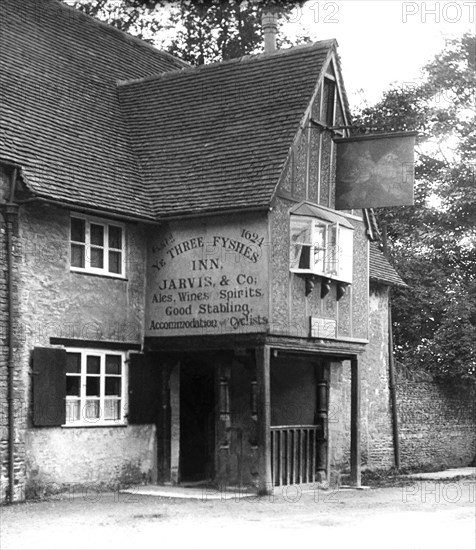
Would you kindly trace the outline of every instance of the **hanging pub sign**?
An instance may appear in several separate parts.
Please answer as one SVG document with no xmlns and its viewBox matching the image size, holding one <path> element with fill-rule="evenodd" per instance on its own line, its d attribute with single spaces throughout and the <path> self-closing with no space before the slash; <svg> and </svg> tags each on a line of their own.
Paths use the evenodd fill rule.
<svg viewBox="0 0 476 550">
<path fill-rule="evenodd" d="M 334 139 L 337 146 L 336 171 L 336 210 L 348 210 L 356 208 L 365 208 L 413 205 L 414 167 L 414 151 L 416 132 L 404 132 L 400 133 L 367 135 Z"/>
</svg>

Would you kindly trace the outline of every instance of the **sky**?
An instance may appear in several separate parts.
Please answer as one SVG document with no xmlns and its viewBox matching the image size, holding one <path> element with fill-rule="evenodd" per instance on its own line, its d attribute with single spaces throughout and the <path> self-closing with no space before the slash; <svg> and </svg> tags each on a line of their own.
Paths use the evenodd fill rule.
<svg viewBox="0 0 476 550">
<path fill-rule="evenodd" d="M 292 13 L 290 21 L 284 25 L 282 30 L 288 37 L 307 36 L 313 41 L 334 38 L 338 41 L 344 80 L 351 108 L 359 107 L 365 101 L 372 104 L 378 101 L 385 90 L 393 83 L 402 86 L 418 83 L 421 78 L 421 68 L 443 49 L 446 39 L 460 37 L 466 32 L 476 33 L 476 0 L 438 1 L 370 0 L 309 0 L 300 8 L 296 7 Z M 174 33 L 174 28 L 162 32 L 161 39 L 170 40 Z M 72 5 L 75 0 L 65 0 Z"/>
<path fill-rule="evenodd" d="M 476 33 L 476 0 L 451 2 L 386 0 L 350 0 L 320 1 L 310 0 L 300 9 L 295 8 L 292 19 L 283 30 L 290 35 L 304 33 L 314 40 L 337 38 L 345 85 L 352 108 L 366 100 L 371 104 L 377 101 L 392 82 L 402 85 L 420 82 L 420 69 L 444 47 L 446 39 L 462 36 L 466 32 Z"/>
</svg>

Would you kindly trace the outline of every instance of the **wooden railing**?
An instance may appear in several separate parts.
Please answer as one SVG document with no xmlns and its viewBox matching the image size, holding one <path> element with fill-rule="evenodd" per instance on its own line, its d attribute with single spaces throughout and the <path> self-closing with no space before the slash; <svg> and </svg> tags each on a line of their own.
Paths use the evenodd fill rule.
<svg viewBox="0 0 476 550">
<path fill-rule="evenodd" d="M 279 486 L 298 484 L 311 484 L 321 480 L 320 476 L 325 472 L 326 457 L 322 455 L 326 453 L 325 442 L 322 438 L 322 429 L 316 425 L 295 425 L 293 426 L 271 426 L 271 469 L 273 484 Z"/>
</svg>

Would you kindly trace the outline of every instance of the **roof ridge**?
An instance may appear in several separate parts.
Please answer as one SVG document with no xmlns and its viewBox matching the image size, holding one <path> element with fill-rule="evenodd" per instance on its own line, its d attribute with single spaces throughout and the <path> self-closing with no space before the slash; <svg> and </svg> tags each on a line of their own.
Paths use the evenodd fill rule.
<svg viewBox="0 0 476 550">
<path fill-rule="evenodd" d="M 176 77 L 179 75 L 187 75 L 202 72 L 218 66 L 226 66 L 236 64 L 253 62 L 258 60 L 282 57 L 294 54 L 304 50 L 311 50 L 326 47 L 337 49 L 337 39 L 328 39 L 309 43 L 296 45 L 289 48 L 283 48 L 271 53 L 267 53 L 251 54 L 222 61 L 218 61 L 201 65 L 192 66 L 188 66 L 181 69 L 171 70 L 160 74 L 156 74 L 137 79 L 119 80 L 116 85 L 120 86 Z"/>
<path fill-rule="evenodd" d="M 116 34 L 117 38 L 122 40 L 127 43 L 132 43 L 145 48 L 151 50 L 155 53 L 160 54 L 168 58 L 172 61 L 183 64 L 183 68 L 189 68 L 190 64 L 179 58 L 165 51 L 159 49 L 152 44 L 127 32 L 84 12 L 60 0 L 47 0 L 45 1 L 53 2 L 60 6 L 61 8 L 71 12 L 75 16 L 83 17 L 96 26 L 101 27 Z"/>
</svg>

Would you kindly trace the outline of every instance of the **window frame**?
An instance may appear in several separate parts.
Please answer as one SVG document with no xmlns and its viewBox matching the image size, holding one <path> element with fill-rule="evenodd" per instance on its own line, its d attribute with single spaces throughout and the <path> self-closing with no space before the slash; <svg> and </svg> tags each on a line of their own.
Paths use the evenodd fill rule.
<svg viewBox="0 0 476 550">
<path fill-rule="evenodd" d="M 128 395 L 128 352 L 111 349 L 80 348 L 76 347 L 66 347 L 66 360 L 69 354 L 80 354 L 79 391 L 79 399 L 66 393 L 64 406 L 66 414 L 65 417 L 65 422 L 61 427 L 82 427 L 123 426 L 127 425 Z M 87 356 L 100 356 L 100 374 L 89 374 L 89 376 L 99 377 L 100 390 L 98 399 L 100 416 L 96 418 L 88 418 L 86 414 L 87 400 L 96 400 L 96 396 L 86 396 L 87 380 Z M 119 418 L 114 420 L 108 420 L 104 418 L 105 414 L 105 402 L 107 398 L 112 399 L 113 396 L 106 396 L 106 376 L 111 377 L 120 378 L 120 384 L 121 392 L 117 400 L 120 400 L 119 413 Z M 121 375 L 110 374 L 106 374 L 106 356 L 119 356 L 121 361 Z M 68 403 L 79 402 L 80 412 L 80 416 L 78 420 L 71 420 L 68 415 Z M 75 373 L 69 373 L 65 371 L 65 384 L 66 386 L 68 377 L 79 376 Z"/>
<path fill-rule="evenodd" d="M 118 222 L 72 212 L 70 216 L 70 232 L 69 236 L 70 250 L 70 271 L 104 276 L 109 277 L 125 279 L 126 277 L 125 261 L 126 257 L 126 229 L 125 224 Z M 73 240 L 72 229 L 73 219 L 84 221 L 84 242 Z M 73 265 L 72 245 L 84 247 L 84 267 L 76 266 Z M 91 225 L 96 226 L 101 226 L 103 229 L 103 241 L 102 246 L 96 243 L 91 243 Z M 119 228 L 121 231 L 121 247 L 118 248 L 110 246 L 110 227 Z M 91 266 L 91 250 L 103 250 L 103 267 L 97 267 Z M 120 253 L 121 260 L 119 263 L 120 273 L 110 271 L 110 253 Z"/>
<path fill-rule="evenodd" d="M 338 222 L 333 222 L 315 217 L 296 215 L 291 214 L 290 219 L 289 265 L 290 271 L 294 273 L 311 274 L 349 284 L 352 284 L 353 274 L 353 237 L 354 231 Z M 293 221 L 298 221 L 303 222 L 307 222 L 310 226 L 310 243 L 303 243 L 292 241 L 293 227 Z M 351 260 L 350 265 L 350 274 L 342 273 L 342 264 L 344 264 L 341 233 L 343 231 L 347 231 L 352 232 L 352 239 L 346 242 L 351 244 L 349 254 Z M 305 246 L 309 247 L 309 267 L 304 268 L 299 266 L 301 259 L 302 248 L 299 254 L 299 260 L 293 259 L 293 247 L 297 245 Z M 317 228 L 324 229 L 324 245 L 319 246 L 319 250 L 323 251 L 323 259 L 318 263 L 322 263 L 322 268 L 315 268 L 317 261 L 312 262 L 316 255 L 317 232 Z M 330 263 L 329 252 L 330 246 L 334 247 L 332 254 L 332 262 L 336 264 L 334 269 L 329 268 Z M 335 237 L 335 245 L 329 245 L 331 232 L 334 231 Z"/>
<path fill-rule="evenodd" d="M 321 113 L 320 117 L 324 124 L 329 127 L 333 127 L 335 123 L 336 114 L 337 108 L 337 86 L 335 78 L 330 74 L 326 73 L 323 80 L 322 97 L 323 99 L 321 107 Z M 325 102 L 324 100 L 326 85 L 328 89 L 327 99 Z M 332 99 L 330 102 L 330 95 Z"/>
</svg>

